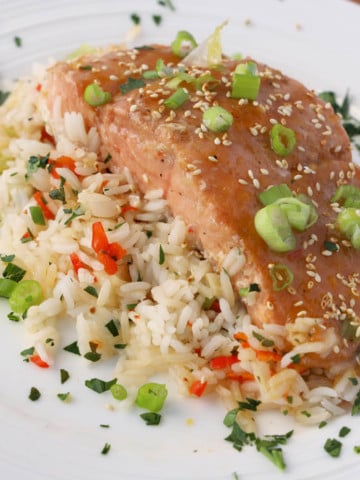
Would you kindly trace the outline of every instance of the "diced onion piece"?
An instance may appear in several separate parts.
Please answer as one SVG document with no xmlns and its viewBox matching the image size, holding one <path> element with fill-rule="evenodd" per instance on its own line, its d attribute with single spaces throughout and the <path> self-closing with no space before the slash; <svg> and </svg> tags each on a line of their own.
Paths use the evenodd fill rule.
<svg viewBox="0 0 360 480">
<path fill-rule="evenodd" d="M 84 91 L 84 99 L 89 105 L 94 107 L 99 106 L 105 104 L 111 100 L 111 94 L 103 90 L 100 85 L 94 83 L 87 85 Z"/>
<path fill-rule="evenodd" d="M 171 42 L 171 47 L 174 54 L 184 58 L 187 54 L 197 46 L 197 43 L 195 39 L 192 34 L 187 31 L 183 30 L 177 33 L 176 37 L 172 43 Z"/>
<path fill-rule="evenodd" d="M 294 277 L 293 273 L 289 267 L 281 263 L 276 263 L 270 267 L 270 275 L 273 281 L 273 287 L 274 291 L 279 291 L 283 290 L 289 286 L 290 286 L 293 281 Z"/>
<path fill-rule="evenodd" d="M 278 155 L 282 156 L 286 156 L 290 154 L 294 148 L 296 144 L 296 139 L 295 132 L 291 129 L 284 126 L 278 123 L 274 125 L 270 131 L 270 135 L 271 147 L 274 152 Z"/>
<path fill-rule="evenodd" d="M 290 224 L 285 214 L 279 206 L 275 204 L 271 204 L 259 210 L 256 214 L 254 220 L 256 231 L 267 244 L 271 250 L 278 252 L 287 252 L 293 250 L 296 245 L 296 240 L 291 228 Z"/>
<path fill-rule="evenodd" d="M 179 88 L 169 97 L 165 100 L 163 104 L 168 108 L 172 109 L 176 109 L 180 107 L 189 99 L 189 95 L 185 89 L 181 88 Z"/>
<path fill-rule="evenodd" d="M 290 189 L 287 185 L 288 184 L 278 184 L 280 185 L 275 185 L 267 189 L 259 194 L 259 198 L 262 204 L 265 206 L 275 202 L 276 201 L 281 198 L 292 197 L 293 197 L 293 195 Z"/>
<path fill-rule="evenodd" d="M 203 117 L 203 123 L 210 131 L 215 132 L 224 132 L 228 130 L 231 126 L 233 122 L 233 118 L 232 114 L 225 109 L 219 106 L 214 106 L 209 108 L 204 112 Z"/>
</svg>

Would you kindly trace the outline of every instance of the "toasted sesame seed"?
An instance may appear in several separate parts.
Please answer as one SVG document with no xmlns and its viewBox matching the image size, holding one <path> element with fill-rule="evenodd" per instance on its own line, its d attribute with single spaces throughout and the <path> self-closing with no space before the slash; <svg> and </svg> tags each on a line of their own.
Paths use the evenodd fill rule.
<svg viewBox="0 0 360 480">
<path fill-rule="evenodd" d="M 134 105 L 131 105 L 129 110 L 131 111 L 129 112 L 135 112 L 137 110 L 138 106 L 136 104 L 132 104 Z"/>
<path fill-rule="evenodd" d="M 272 118 L 269 120 L 270 123 L 274 125 L 278 123 L 278 121 L 276 119 Z"/>
<path fill-rule="evenodd" d="M 248 181 L 244 179 L 238 179 L 238 183 L 244 185 L 248 185 Z"/>
<path fill-rule="evenodd" d="M 264 168 L 260 168 L 260 172 L 264 175 L 269 175 L 269 171 L 268 170 Z"/>
<path fill-rule="evenodd" d="M 221 142 L 220 138 L 216 137 L 214 140 L 214 144 L 219 145 L 221 144 Z"/>
<path fill-rule="evenodd" d="M 218 160 L 217 156 L 213 155 L 209 156 L 208 155 L 208 160 L 212 162 L 218 162 Z"/>
<path fill-rule="evenodd" d="M 296 175 L 292 178 L 296 181 L 299 180 L 303 178 L 303 175 L 299 174 Z"/>
<path fill-rule="evenodd" d="M 253 178 L 253 184 L 256 189 L 260 189 L 260 184 L 259 180 L 255 178 L 254 180 Z"/>
<path fill-rule="evenodd" d="M 335 153 L 339 153 L 342 149 L 342 146 L 341 145 L 337 145 L 334 150 Z"/>
</svg>

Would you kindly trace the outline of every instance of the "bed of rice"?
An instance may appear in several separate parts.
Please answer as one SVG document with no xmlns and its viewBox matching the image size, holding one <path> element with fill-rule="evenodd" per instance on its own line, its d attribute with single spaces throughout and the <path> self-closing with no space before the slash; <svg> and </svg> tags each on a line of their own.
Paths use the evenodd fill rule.
<svg viewBox="0 0 360 480">
<path fill-rule="evenodd" d="M 241 269 L 245 260 L 241 252 L 235 249 L 228 254 L 219 273 L 214 272 L 208 260 L 197 250 L 192 248 L 191 235 L 181 218 L 171 218 L 161 191 L 153 190 L 143 195 L 139 193 L 129 172 L 109 173 L 104 162 L 98 157 L 99 140 L 96 130 L 86 131 L 81 116 L 73 113 L 58 119 L 60 131 L 55 145 L 41 141 L 46 115 L 41 98 L 42 68 L 36 67 L 32 76 L 16 83 L 12 94 L 0 109 L 0 218 L 0 254 L 15 254 L 14 263 L 27 270 L 26 277 L 40 281 L 45 299 L 40 305 L 29 308 L 24 323 L 30 342 L 44 361 L 52 365 L 57 351 L 65 346 L 57 328 L 64 317 L 71 319 L 80 351 L 84 356 L 95 343 L 102 360 L 117 356 L 115 376 L 126 386 L 139 386 L 159 372 L 170 372 L 185 396 L 195 379 L 207 383 L 205 394 L 214 390 L 224 399 L 226 408 L 233 408 L 240 399 L 251 398 L 261 400 L 261 408 L 277 408 L 293 414 L 302 423 L 315 424 L 346 412 L 346 404 L 353 401 L 358 389 L 348 379 L 357 375 L 351 366 L 335 365 L 326 372 L 320 369 L 301 375 L 289 365 L 293 356 L 298 353 L 315 352 L 325 356 L 336 344 L 335 334 L 330 329 L 324 342 L 300 343 L 318 320 L 311 318 L 302 318 L 287 326 L 267 324 L 261 329 L 253 325 L 230 281 L 230 276 Z M 65 179 L 66 204 L 50 199 L 47 206 L 56 216 L 43 227 L 34 224 L 29 213 L 29 206 L 34 205 L 33 192 L 39 189 L 46 196 L 50 189 L 59 188 L 59 181 L 42 168 L 27 176 L 27 162 L 31 155 L 48 155 L 54 160 L 63 154 L 76 160 L 76 175 L 67 168 L 58 169 L 58 173 Z M 118 242 L 128 252 L 120 262 L 117 274 L 108 275 L 92 249 L 92 223 L 103 222 L 110 242 Z M 283 351 L 290 341 L 294 348 L 278 362 L 259 361 L 255 349 Z M 220 355 L 229 355 L 235 351 L 240 361 L 225 369 L 214 370 L 209 367 L 209 360 Z M 86 267 L 75 273 L 69 255 L 75 252 Z M 246 333 L 251 348 L 243 348 L 233 335 L 239 332 Z M 253 331 L 275 343 L 273 348 L 265 348 L 254 335 Z M 204 309 L 204 301 L 218 298 L 218 309 Z M 111 319 L 116 323 L 119 333 L 115 338 L 106 326 Z M 35 240 L 25 243 L 20 240 L 29 228 Z M 81 209 L 81 215 L 68 222 L 70 209 Z M 94 285 L 99 296 L 94 297 L 83 289 Z M 114 348 L 115 344 L 127 344 L 125 349 Z M 0 275 L 7 264 L 0 262 Z M 160 249 L 164 254 L 164 261 L 160 261 Z"/>
</svg>

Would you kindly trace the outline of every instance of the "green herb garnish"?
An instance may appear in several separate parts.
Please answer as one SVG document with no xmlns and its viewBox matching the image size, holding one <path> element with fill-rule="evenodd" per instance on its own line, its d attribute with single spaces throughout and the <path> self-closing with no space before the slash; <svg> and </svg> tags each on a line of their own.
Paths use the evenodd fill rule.
<svg viewBox="0 0 360 480">
<path fill-rule="evenodd" d="M 262 346 L 267 347 L 275 346 L 274 345 L 274 341 L 271 340 L 266 338 L 260 334 L 254 331 L 252 331 L 252 335 L 260 342 Z"/>
<path fill-rule="evenodd" d="M 160 245 L 159 250 L 159 264 L 162 265 L 164 264 L 165 260 L 165 255 L 162 245 Z"/>
<path fill-rule="evenodd" d="M 96 288 L 90 285 L 88 285 L 88 286 L 84 288 L 84 291 L 88 293 L 90 295 L 95 297 L 96 298 L 98 297 L 98 293 L 96 289 L 94 289 Z"/>
<path fill-rule="evenodd" d="M 71 400 L 71 396 L 70 392 L 65 392 L 67 393 L 58 393 L 57 396 L 61 401 L 65 402 L 69 402 Z"/>
<path fill-rule="evenodd" d="M 80 352 L 77 341 L 74 342 L 64 347 L 64 350 L 71 353 L 78 355 L 81 355 Z"/>
<path fill-rule="evenodd" d="M 85 382 L 85 386 L 86 386 L 90 389 L 100 394 L 100 393 L 104 393 L 106 391 L 110 390 L 111 386 L 115 384 L 117 380 L 116 379 L 116 378 L 109 381 L 104 381 L 100 379 L 96 378 L 91 378 L 93 379 L 87 380 Z"/>
<path fill-rule="evenodd" d="M 9 96 L 10 94 L 10 92 L 5 92 L 1 90 L 0 91 L 0 106 L 4 103 Z"/>
<path fill-rule="evenodd" d="M 239 408 L 241 410 L 247 410 L 256 411 L 258 406 L 261 404 L 261 401 L 256 400 L 251 398 L 246 398 L 246 402 L 241 402 L 243 401 L 238 402 Z"/>
<path fill-rule="evenodd" d="M 101 454 L 105 455 L 108 454 L 109 450 L 110 452 L 111 446 L 109 443 L 105 443 L 105 444 L 102 450 L 101 449 Z"/>
<path fill-rule="evenodd" d="M 351 414 L 353 416 L 360 414 L 360 390 L 359 390 L 356 396 L 352 407 Z"/>
<path fill-rule="evenodd" d="M 60 378 L 61 384 L 64 384 L 70 377 L 70 375 L 68 371 L 64 369 L 60 369 Z"/>
<path fill-rule="evenodd" d="M 331 438 L 327 439 L 324 446 L 324 450 L 331 456 L 335 458 L 340 456 L 342 445 L 342 443 L 336 439 L 329 439 Z"/>
<path fill-rule="evenodd" d="M 41 394 L 39 390 L 35 387 L 31 387 L 31 389 L 28 398 L 33 401 L 36 401 L 40 398 Z"/>
<path fill-rule="evenodd" d="M 112 335 L 114 337 L 118 336 L 119 335 L 119 331 L 114 319 L 112 319 L 106 324 L 105 325 L 105 326 L 109 331 Z"/>
<path fill-rule="evenodd" d="M 126 83 L 123 84 L 119 86 L 119 88 L 122 94 L 125 94 L 132 90 L 140 88 L 145 86 L 145 82 L 142 78 L 136 79 L 129 77 L 129 78 Z"/>
<path fill-rule="evenodd" d="M 339 437 L 342 438 L 348 435 L 351 431 L 351 429 L 345 426 L 341 428 L 339 432 Z"/>
<path fill-rule="evenodd" d="M 22 280 L 26 272 L 25 270 L 20 267 L 19 267 L 11 262 L 9 262 L 5 268 L 3 272 L 3 277 L 14 281 L 18 283 Z"/>
<path fill-rule="evenodd" d="M 157 425 L 160 423 L 161 419 L 161 414 L 156 413 L 152 412 L 148 412 L 140 414 L 140 417 L 145 421 L 146 425 Z"/>
<path fill-rule="evenodd" d="M 14 42 L 16 46 L 17 47 L 21 47 L 22 45 L 22 41 L 21 37 L 17 36 L 14 37 Z"/>
<path fill-rule="evenodd" d="M 132 13 L 130 16 L 131 19 L 134 24 L 135 25 L 139 25 L 141 22 L 141 17 L 136 13 Z"/>
</svg>

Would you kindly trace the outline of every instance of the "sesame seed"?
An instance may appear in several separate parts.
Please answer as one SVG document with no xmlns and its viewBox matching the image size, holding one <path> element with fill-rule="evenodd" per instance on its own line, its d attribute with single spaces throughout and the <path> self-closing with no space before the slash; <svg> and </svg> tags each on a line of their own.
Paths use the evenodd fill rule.
<svg viewBox="0 0 360 480">
<path fill-rule="evenodd" d="M 272 82 L 272 86 L 275 88 L 279 89 L 280 88 L 280 84 L 276 82 Z"/>
<path fill-rule="evenodd" d="M 215 156 L 208 156 L 208 160 L 212 162 L 218 162 L 218 160 L 217 156 L 213 155 Z"/>
<path fill-rule="evenodd" d="M 238 183 L 244 185 L 248 185 L 248 181 L 247 181 L 244 179 L 238 179 Z"/>
<path fill-rule="evenodd" d="M 269 175 L 269 171 L 268 170 L 264 168 L 260 168 L 260 172 L 264 175 Z"/>
<path fill-rule="evenodd" d="M 226 139 L 222 141 L 222 143 L 224 146 L 228 146 L 232 145 L 232 142 L 229 140 Z"/>
<path fill-rule="evenodd" d="M 258 179 L 253 179 L 253 184 L 255 188 L 260 189 L 260 183 Z"/>
<path fill-rule="evenodd" d="M 278 123 L 278 121 L 276 119 L 272 118 L 269 120 L 270 123 L 274 125 Z"/>
<path fill-rule="evenodd" d="M 257 136 L 258 135 L 258 131 L 257 128 L 254 127 L 250 127 L 249 129 L 251 134 L 254 136 Z"/>
<path fill-rule="evenodd" d="M 138 108 L 136 104 L 132 104 L 134 105 L 131 105 L 129 110 L 131 111 L 129 112 L 135 112 L 137 109 Z"/>
<path fill-rule="evenodd" d="M 339 153 L 342 149 L 342 146 L 341 145 L 337 145 L 334 150 L 335 153 Z"/>
<path fill-rule="evenodd" d="M 214 144 L 219 145 L 221 144 L 221 142 L 220 138 L 216 137 L 214 140 Z"/>
<path fill-rule="evenodd" d="M 309 187 L 308 185 L 307 189 L 307 193 L 309 197 L 312 197 L 313 195 L 313 191 L 310 185 Z"/>
<path fill-rule="evenodd" d="M 299 180 L 303 178 L 303 175 L 299 174 L 296 175 L 292 178 L 296 181 Z"/>
</svg>

